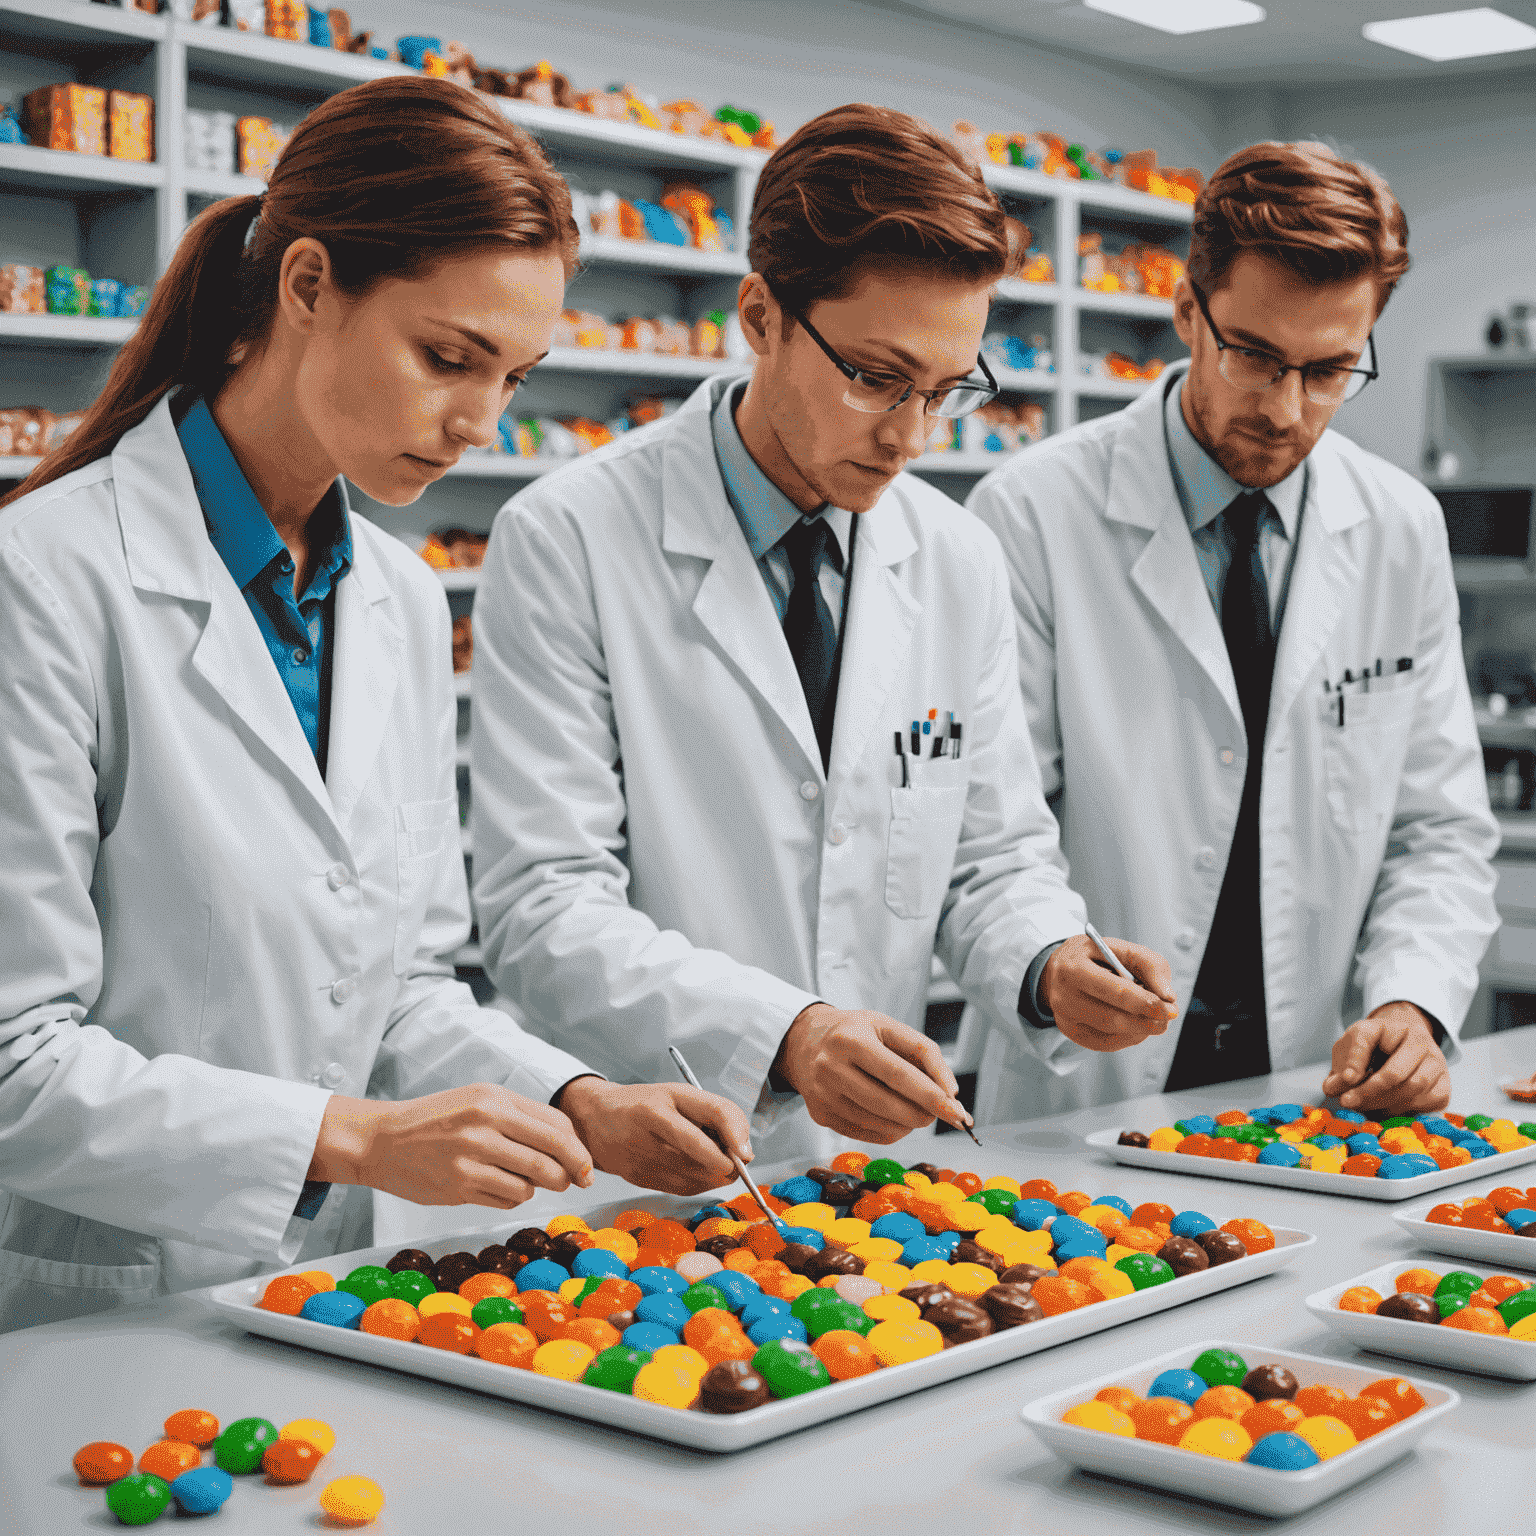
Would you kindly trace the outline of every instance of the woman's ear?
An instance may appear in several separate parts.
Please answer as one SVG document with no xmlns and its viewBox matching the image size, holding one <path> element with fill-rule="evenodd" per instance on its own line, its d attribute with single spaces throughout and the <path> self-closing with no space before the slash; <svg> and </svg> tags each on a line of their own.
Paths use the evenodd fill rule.
<svg viewBox="0 0 1536 1536">
<path fill-rule="evenodd" d="M 312 331 L 319 318 L 320 298 L 333 287 L 328 250 L 319 242 L 307 236 L 291 243 L 284 254 L 280 268 L 278 310 L 284 322 L 303 332 Z"/>
</svg>

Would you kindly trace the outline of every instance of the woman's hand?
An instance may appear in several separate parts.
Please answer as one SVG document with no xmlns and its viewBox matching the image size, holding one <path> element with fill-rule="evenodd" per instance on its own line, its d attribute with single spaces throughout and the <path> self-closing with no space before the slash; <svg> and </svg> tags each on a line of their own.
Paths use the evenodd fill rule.
<svg viewBox="0 0 1536 1536">
<path fill-rule="evenodd" d="M 496 1085 L 476 1084 L 397 1103 L 333 1096 L 328 1102 L 308 1176 L 312 1180 L 369 1186 L 422 1205 L 475 1204 L 510 1210 L 530 1198 L 538 1187 L 558 1191 L 592 1184 L 593 1159 L 565 1113 Z"/>
<path fill-rule="evenodd" d="M 731 1146 L 745 1163 L 753 1158 L 747 1117 L 737 1105 L 722 1097 L 685 1085 L 619 1085 L 594 1077 L 580 1077 L 565 1086 L 559 1102 L 600 1170 L 621 1176 L 634 1185 L 680 1195 L 692 1195 L 727 1184 L 735 1178 L 734 1168 L 720 1144 Z"/>
</svg>

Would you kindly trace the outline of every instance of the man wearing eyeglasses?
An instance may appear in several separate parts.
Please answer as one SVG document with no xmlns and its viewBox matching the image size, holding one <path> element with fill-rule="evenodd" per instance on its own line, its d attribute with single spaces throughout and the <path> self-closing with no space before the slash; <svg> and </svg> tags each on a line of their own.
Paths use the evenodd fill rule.
<svg viewBox="0 0 1536 1536">
<path fill-rule="evenodd" d="M 1477 965 L 1496 922 L 1490 859 L 1497 846 L 1461 653 L 1458 608 L 1443 522 L 1434 498 L 1411 478 L 1329 429 L 1336 412 L 1380 373 L 1372 326 L 1408 266 L 1406 219 L 1384 180 L 1318 145 L 1261 143 L 1232 156 L 1216 173 L 1195 207 L 1188 274 L 1174 293 L 1174 327 L 1193 355 L 1132 406 L 1033 449 L 977 486 L 969 505 L 1000 537 L 1011 572 L 1026 710 L 1073 885 L 1116 929 L 1173 955 L 1174 988 L 1188 1004 L 1176 1031 L 1078 1074 L 1041 1108 L 1191 1088 L 1331 1059 L 1317 1089 L 1359 1114 L 1414 1113 L 1444 1106 L 1449 1096 L 1448 1053 L 1477 985 Z M 1007 1059 L 993 1059 L 993 1080 L 1007 1080 Z"/>
<path fill-rule="evenodd" d="M 934 949 L 968 997 L 1017 1038 L 1043 1076 L 1165 1029 L 1173 1011 L 1161 956 L 1116 943 L 1138 986 L 1091 957 L 1082 908 L 1053 860 L 1055 828 L 1033 767 L 1017 675 L 1007 577 L 993 536 L 934 489 L 902 472 L 943 418 L 963 415 L 997 394 L 979 353 L 992 287 L 1011 262 L 1003 209 L 972 167 L 914 118 L 873 107 L 843 107 L 808 124 L 767 162 L 759 178 L 738 313 L 756 358 L 752 376 L 712 378 L 674 415 L 526 489 L 498 516 L 475 609 L 474 886 L 488 973 L 533 1028 L 616 1078 L 665 1071 L 674 1045 L 702 1080 L 752 1112 L 758 1153 L 827 1162 L 843 1138 L 885 1144 L 937 1118 L 964 1124 L 955 1078 L 922 1028 Z"/>
</svg>

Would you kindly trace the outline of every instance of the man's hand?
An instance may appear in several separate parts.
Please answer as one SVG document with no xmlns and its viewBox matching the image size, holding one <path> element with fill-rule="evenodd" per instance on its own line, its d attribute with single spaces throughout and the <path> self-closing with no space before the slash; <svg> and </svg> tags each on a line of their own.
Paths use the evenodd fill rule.
<svg viewBox="0 0 1536 1536">
<path fill-rule="evenodd" d="M 747 1117 L 733 1101 L 683 1084 L 625 1086 L 583 1076 L 566 1085 L 560 1097 L 561 1106 L 599 1169 L 621 1176 L 634 1185 L 680 1195 L 694 1195 L 734 1181 L 735 1169 L 720 1144 L 732 1147 L 744 1163 L 753 1158 Z"/>
<path fill-rule="evenodd" d="M 956 1099 L 958 1085 L 935 1042 L 900 1022 L 873 1011 L 836 1009 L 818 1002 L 798 1015 L 784 1038 L 773 1067 L 802 1096 L 815 1123 L 861 1141 L 886 1145 L 940 1117 L 958 1129 L 973 1123 Z"/>
<path fill-rule="evenodd" d="M 476 1084 L 396 1103 L 332 1096 L 327 1104 L 308 1177 L 313 1180 L 373 1187 L 422 1205 L 478 1204 L 509 1210 L 530 1198 L 538 1187 L 560 1192 L 574 1183 L 584 1188 L 592 1182 L 592 1158 L 564 1113 L 494 1084 Z"/>
<path fill-rule="evenodd" d="M 1168 962 L 1156 952 L 1124 940 L 1106 939 L 1106 943 L 1141 985 L 1128 983 L 1107 965 L 1090 939 L 1085 935 L 1069 938 L 1051 956 L 1040 976 L 1039 993 L 1062 1035 L 1096 1052 L 1113 1052 L 1139 1044 L 1151 1035 L 1162 1035 L 1178 1012 Z"/>
<path fill-rule="evenodd" d="M 1382 1005 L 1346 1030 L 1333 1047 L 1330 1073 L 1321 1084 L 1324 1095 L 1337 1098 L 1344 1108 L 1393 1114 L 1413 1114 L 1442 1109 L 1450 1102 L 1449 1066 L 1435 1041 L 1428 1017 L 1412 1003 L 1397 1001 Z M 1380 1051 L 1387 1059 L 1373 1074 L 1369 1070 L 1373 1053 Z"/>
</svg>

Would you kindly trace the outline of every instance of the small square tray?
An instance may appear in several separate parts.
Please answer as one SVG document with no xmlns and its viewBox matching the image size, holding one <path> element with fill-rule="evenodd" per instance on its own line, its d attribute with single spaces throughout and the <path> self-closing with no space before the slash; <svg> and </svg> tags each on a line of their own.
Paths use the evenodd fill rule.
<svg viewBox="0 0 1536 1536">
<path fill-rule="evenodd" d="M 1393 1219 L 1416 1245 L 1434 1252 L 1492 1264 L 1536 1267 L 1536 1238 L 1431 1223 L 1425 1219 L 1429 1210 L 1441 1201 L 1434 1199 L 1393 1213 Z M 1462 1196 L 1479 1193 L 1488 1191 L 1464 1191 Z"/>
<path fill-rule="evenodd" d="M 1119 1145 L 1117 1139 L 1124 1127 L 1091 1132 L 1084 1140 L 1091 1148 L 1108 1153 L 1115 1161 L 1130 1166 L 1155 1169 L 1168 1172 L 1394 1203 L 1471 1180 L 1495 1176 L 1510 1168 L 1536 1160 L 1536 1144 L 1479 1160 L 1466 1165 L 1408 1179 L 1371 1178 L 1251 1163 L 1230 1162 L 1223 1159 Z"/>
<path fill-rule="evenodd" d="M 555 1380 L 529 1371 L 259 1309 L 254 1305 L 276 1273 L 296 1273 L 296 1267 L 212 1288 L 208 1300 L 229 1320 L 249 1331 L 321 1351 L 416 1374 L 702 1450 L 725 1452 L 743 1449 L 828 1420 L 1210 1295 L 1271 1273 L 1293 1262 L 1316 1238 L 1304 1232 L 1274 1226 L 1276 1248 L 1146 1289 L 945 1349 L 941 1353 L 734 1415 L 681 1411 L 577 1383 Z M 684 1215 L 698 1206 L 639 1196 L 582 1213 L 594 1227 L 608 1224 L 625 1209 L 645 1208 L 669 1216 Z M 394 1244 L 335 1256 L 307 1266 L 326 1270 L 339 1280 L 359 1265 L 385 1263 L 402 1245 Z M 459 1237 L 420 1245 L 436 1259 L 466 1243 Z M 472 1236 L 477 1247 L 492 1240 L 483 1228 Z"/>
<path fill-rule="evenodd" d="M 1362 1349 L 1401 1358 L 1520 1381 L 1536 1381 L 1536 1342 L 1473 1333 L 1443 1326 L 1341 1311 L 1337 1305 L 1339 1297 L 1352 1286 L 1369 1286 L 1386 1297 L 1394 1293 L 1396 1276 L 1417 1263 L 1412 1259 L 1400 1259 L 1314 1293 L 1306 1299 L 1306 1307 L 1327 1326 Z M 1487 1273 L 1507 1273 L 1521 1280 L 1536 1280 L 1530 1273 L 1500 1268 Z"/>
<path fill-rule="evenodd" d="M 1303 1512 L 1367 1478 L 1412 1450 L 1434 1423 L 1461 1400 L 1455 1391 L 1415 1378 L 1407 1378 L 1425 1398 L 1426 1408 L 1348 1451 L 1302 1471 L 1282 1471 L 1222 1460 L 1160 1444 L 1062 1423 L 1063 1412 L 1109 1385 L 1122 1385 L 1143 1394 L 1162 1369 L 1185 1367 L 1207 1349 L 1233 1349 L 1252 1366 L 1280 1365 L 1288 1368 L 1306 1384 L 1324 1380 L 1354 1391 L 1381 1377 L 1382 1371 L 1225 1340 L 1205 1340 L 1035 1401 L 1023 1408 L 1021 1418 L 1056 1455 L 1080 1469 L 1248 1510 L 1264 1516 L 1283 1517 Z"/>
</svg>

